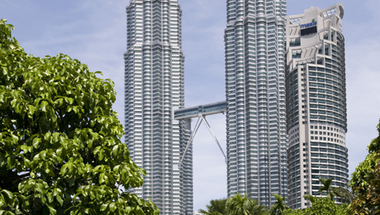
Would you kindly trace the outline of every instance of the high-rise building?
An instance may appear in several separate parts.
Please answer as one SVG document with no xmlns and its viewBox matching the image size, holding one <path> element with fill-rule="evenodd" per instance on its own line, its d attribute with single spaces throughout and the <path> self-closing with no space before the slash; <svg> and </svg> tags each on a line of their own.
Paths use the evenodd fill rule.
<svg viewBox="0 0 380 215">
<path fill-rule="evenodd" d="M 177 0 L 131 0 L 126 9 L 127 15 L 127 50 L 124 55 L 125 65 L 125 140 L 130 150 L 130 155 L 136 164 L 146 170 L 143 187 L 132 189 L 139 197 L 152 200 L 158 207 L 163 215 L 184 214 L 193 214 L 192 177 L 192 151 L 190 147 L 181 166 L 179 162 L 185 149 L 186 142 L 190 134 L 190 126 L 188 121 L 174 119 L 173 111 L 184 106 L 184 57 L 181 44 L 181 18 L 182 12 Z"/>
<path fill-rule="evenodd" d="M 227 143 L 227 177 L 228 197 L 235 193 L 248 194 L 250 198 L 258 199 L 262 204 L 271 205 L 276 201 L 272 194 L 276 193 L 282 196 L 287 196 L 287 147 L 285 85 L 285 34 L 286 0 L 227 0 L 227 26 L 225 30 L 225 55 L 226 95 L 227 111 L 226 115 Z"/>
<path fill-rule="evenodd" d="M 345 52 L 344 37 L 342 33 L 342 20 L 344 13 L 342 4 L 337 4 L 321 10 L 317 6 L 305 10 L 304 14 L 288 16 L 286 20 L 287 24 L 286 34 L 287 40 L 287 61 L 286 78 L 287 100 L 287 123 L 289 139 L 288 159 L 289 177 L 289 191 L 288 204 L 293 208 L 304 208 L 309 206 L 309 202 L 302 197 L 306 194 L 318 195 L 318 190 L 321 185 L 318 178 L 333 178 L 333 186 L 347 187 L 348 179 L 348 156 L 345 141 L 345 135 L 347 128 L 346 95 Z"/>
</svg>

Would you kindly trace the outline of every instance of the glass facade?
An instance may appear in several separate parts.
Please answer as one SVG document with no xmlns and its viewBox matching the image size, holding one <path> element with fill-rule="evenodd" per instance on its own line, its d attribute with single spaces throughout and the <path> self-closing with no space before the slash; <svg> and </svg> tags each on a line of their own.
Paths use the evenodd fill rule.
<svg viewBox="0 0 380 215">
<path fill-rule="evenodd" d="M 288 201 L 290 208 L 303 208 L 308 207 L 310 203 L 303 198 L 304 194 L 318 195 L 318 190 L 321 185 L 319 178 L 333 178 L 333 186 L 347 187 L 348 179 L 348 153 L 345 143 L 345 134 L 347 130 L 347 123 L 345 69 L 345 53 L 344 38 L 342 32 L 342 20 L 344 13 L 343 7 L 340 3 L 324 9 L 314 8 L 307 9 L 304 14 L 287 17 L 287 62 L 286 77 L 287 99 L 287 120 L 289 139 L 288 159 L 289 177 L 289 196 Z"/>
<path fill-rule="evenodd" d="M 271 195 L 276 193 L 287 197 L 287 144 L 285 102 L 285 30 L 286 0 L 227 0 L 227 26 L 225 30 L 225 53 L 226 97 L 227 151 L 227 177 L 228 197 L 236 193 L 248 194 L 250 198 L 258 199 L 261 203 L 268 206 L 275 203 L 275 198 Z"/>
<path fill-rule="evenodd" d="M 181 45 L 181 10 L 177 0 L 155 1 L 131 0 L 129 5 L 126 9 L 127 15 L 127 50 L 124 55 L 125 65 L 125 141 L 130 150 L 130 155 L 136 164 L 146 170 L 147 174 L 144 178 L 144 185 L 140 188 L 132 189 L 139 197 L 152 200 L 160 210 L 160 214 L 168 215 L 177 214 L 193 214 L 192 175 L 192 151 L 190 146 L 182 165 L 178 165 L 190 134 L 190 122 L 183 120 L 179 121 L 174 119 L 174 110 L 184 107 L 184 58 Z"/>
</svg>

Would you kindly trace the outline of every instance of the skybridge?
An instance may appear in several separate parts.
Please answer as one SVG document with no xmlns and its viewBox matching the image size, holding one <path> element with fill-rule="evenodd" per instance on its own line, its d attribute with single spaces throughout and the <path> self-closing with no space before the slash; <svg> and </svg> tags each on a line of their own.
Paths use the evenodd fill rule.
<svg viewBox="0 0 380 215">
<path fill-rule="evenodd" d="M 212 115 L 226 112 L 226 101 L 222 101 L 222 102 L 211 103 L 209 104 L 203 105 L 180 109 L 174 111 L 174 118 L 177 120 L 187 119 L 199 117 L 201 115 L 205 116 L 210 115 Z"/>
<path fill-rule="evenodd" d="M 203 121 L 210 132 L 222 153 L 225 159 L 226 162 L 227 160 L 226 156 L 220 144 L 206 119 L 206 116 L 211 115 L 223 113 L 223 115 L 226 111 L 226 101 L 223 101 L 219 102 L 202 105 L 186 108 L 180 109 L 174 111 L 174 119 L 179 120 L 183 120 L 187 119 L 189 120 L 193 118 L 197 118 L 197 121 L 188 141 L 184 152 L 179 163 L 182 164 L 184 158 L 186 153 L 198 130 L 202 122 Z"/>
</svg>

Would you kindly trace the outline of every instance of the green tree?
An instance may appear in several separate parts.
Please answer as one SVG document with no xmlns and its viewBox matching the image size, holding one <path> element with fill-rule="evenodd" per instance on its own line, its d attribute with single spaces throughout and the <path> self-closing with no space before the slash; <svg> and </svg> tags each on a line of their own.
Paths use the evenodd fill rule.
<svg viewBox="0 0 380 215">
<path fill-rule="evenodd" d="M 289 208 L 286 204 L 285 197 L 281 197 L 281 196 L 277 194 L 272 194 L 275 196 L 276 200 L 275 204 L 271 206 L 270 213 L 272 215 L 281 215 L 283 212 L 284 211 Z"/>
<path fill-rule="evenodd" d="M 321 178 L 319 179 L 322 184 L 323 185 L 319 188 L 318 193 L 320 194 L 325 191 L 326 191 L 326 194 L 327 198 L 333 201 L 335 196 L 335 193 L 333 192 L 332 185 L 332 180 L 334 179 L 327 179 Z"/>
<path fill-rule="evenodd" d="M 317 197 L 312 195 L 307 195 L 309 194 L 303 196 L 303 197 L 308 200 L 312 203 L 314 203 L 317 199 Z"/>
<path fill-rule="evenodd" d="M 354 171 L 351 176 L 350 185 L 354 193 L 357 197 L 353 201 L 350 206 L 352 214 L 380 214 L 380 121 L 377 127 L 378 133 L 378 137 L 372 140 L 367 149 L 369 153 L 366 157 L 364 161 L 358 165 Z"/>
<path fill-rule="evenodd" d="M 88 67 L 77 60 L 72 60 L 69 56 L 61 54 L 55 57 L 48 56 L 40 58 L 26 54 L 15 38 L 11 37 L 12 25 L 6 24 L 3 18 L 0 22 L 0 214 L 159 214 L 158 208 L 151 202 L 140 199 L 135 195 L 122 190 L 142 186 L 144 170 L 138 167 L 130 158 L 127 146 L 120 141 L 123 134 L 123 128 L 112 108 L 116 98 L 112 80 L 104 80 L 96 77 L 95 73 L 89 72 Z"/>
<path fill-rule="evenodd" d="M 316 197 L 312 198 L 312 206 L 308 208 L 302 209 L 295 209 L 297 210 L 288 209 L 283 212 L 283 215 L 348 215 L 349 213 L 348 205 L 344 204 L 340 206 L 341 205 L 336 205 L 333 201 L 328 198 L 314 198 Z"/>
<path fill-rule="evenodd" d="M 225 198 L 223 199 L 211 200 L 209 205 L 206 205 L 207 211 L 202 209 L 198 211 L 201 213 L 207 215 L 227 215 L 226 209 L 226 205 L 227 199 Z"/>
<path fill-rule="evenodd" d="M 333 179 L 328 179 L 320 178 L 319 180 L 321 181 L 322 185 L 323 186 L 319 188 L 318 193 L 322 194 L 325 190 L 326 192 L 327 198 L 331 199 L 329 200 L 334 200 L 335 196 L 337 196 L 341 198 L 344 202 L 349 203 L 353 200 L 354 196 L 348 189 L 341 187 L 332 187 L 332 183 Z"/>
<path fill-rule="evenodd" d="M 251 215 L 268 214 L 268 212 L 265 207 L 265 206 L 258 204 L 260 203 L 256 200 L 250 199 L 246 193 L 243 197 L 239 194 L 236 194 L 228 199 L 227 200 L 226 207 L 228 215 Z"/>
</svg>

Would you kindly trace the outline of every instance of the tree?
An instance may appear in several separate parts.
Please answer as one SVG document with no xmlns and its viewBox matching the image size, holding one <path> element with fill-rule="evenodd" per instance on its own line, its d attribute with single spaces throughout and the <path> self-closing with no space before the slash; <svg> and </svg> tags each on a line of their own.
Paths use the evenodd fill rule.
<svg viewBox="0 0 380 215">
<path fill-rule="evenodd" d="M 322 187 L 319 188 L 318 193 L 320 194 L 324 191 L 326 191 L 327 198 L 333 201 L 335 196 L 335 194 L 332 189 L 332 180 L 334 179 L 329 179 L 319 178 L 320 182 L 322 183 Z"/>
<path fill-rule="evenodd" d="M 303 209 L 291 210 L 293 209 L 288 209 L 283 212 L 283 215 L 348 215 L 349 213 L 348 206 L 345 204 L 341 205 L 336 205 L 333 200 L 331 200 L 328 198 L 318 198 L 314 197 L 310 199 L 308 199 L 312 201 L 312 206 L 308 208 Z"/>
<path fill-rule="evenodd" d="M 239 194 L 235 194 L 235 195 L 231 197 L 227 200 L 226 207 L 228 214 L 229 215 L 252 215 L 267 214 L 267 210 L 266 210 L 265 206 L 259 205 L 259 201 L 251 199 L 245 193 L 244 197 Z"/>
<path fill-rule="evenodd" d="M 317 198 L 317 197 L 312 195 L 306 194 L 308 195 L 304 195 L 303 197 L 308 200 L 312 203 L 316 202 Z"/>
<path fill-rule="evenodd" d="M 332 183 L 333 179 L 328 179 L 320 178 L 319 180 L 321 181 L 322 185 L 323 186 L 319 188 L 318 193 L 320 193 L 320 194 L 325 191 L 328 198 L 333 201 L 335 197 L 336 196 L 341 197 L 344 202 L 349 203 L 353 200 L 354 196 L 348 189 L 341 187 L 332 187 Z"/>
<path fill-rule="evenodd" d="M 284 213 L 282 212 L 289 208 L 286 204 L 285 197 L 281 197 L 281 196 L 277 194 L 272 194 L 275 196 L 276 200 L 275 204 L 273 205 L 272 206 L 270 212 L 271 215 L 280 215 Z"/>
<path fill-rule="evenodd" d="M 0 214 L 159 214 L 158 208 L 151 202 L 140 199 L 135 195 L 122 190 L 142 186 L 144 170 L 138 167 L 130 158 L 127 146 L 121 142 L 123 128 L 112 108 L 116 95 L 112 81 L 97 78 L 95 73 L 90 72 L 86 65 L 63 54 L 53 57 L 48 56 L 41 58 L 26 54 L 15 38 L 11 37 L 12 25 L 6 24 L 4 18 L 0 22 L 0 184 Z"/>
<path fill-rule="evenodd" d="M 226 208 L 226 204 L 227 200 L 225 197 L 224 199 L 212 200 L 211 200 L 209 205 L 206 205 L 207 211 L 202 209 L 198 211 L 201 213 L 207 215 L 227 215 Z"/>
<path fill-rule="evenodd" d="M 357 196 L 353 201 L 350 206 L 352 214 L 380 214 L 380 121 L 377 127 L 378 133 L 378 137 L 372 140 L 367 149 L 369 153 L 366 157 L 364 161 L 357 166 L 351 177 L 350 185 L 353 191 Z"/>
</svg>

